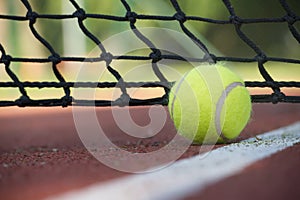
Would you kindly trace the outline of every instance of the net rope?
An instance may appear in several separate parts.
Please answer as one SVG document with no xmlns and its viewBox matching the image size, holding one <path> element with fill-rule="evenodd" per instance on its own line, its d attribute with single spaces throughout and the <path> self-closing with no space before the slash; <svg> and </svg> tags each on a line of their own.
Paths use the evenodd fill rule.
<svg viewBox="0 0 300 200">
<path fill-rule="evenodd" d="M 278 0 L 285 12 L 285 15 L 277 18 L 264 18 L 248 19 L 240 17 L 236 14 L 234 7 L 229 0 L 222 1 L 230 15 L 229 20 L 219 20 L 187 15 L 181 8 L 177 0 L 169 0 L 174 10 L 174 15 L 170 16 L 150 15 L 136 13 L 131 7 L 129 3 L 125 0 L 120 1 L 126 12 L 124 16 L 118 16 L 103 14 L 94 14 L 88 13 L 74 0 L 69 0 L 75 11 L 71 14 L 39 14 L 32 9 L 32 6 L 28 0 L 21 0 L 27 11 L 26 16 L 6 15 L 0 15 L 0 19 L 16 21 L 27 21 L 32 34 L 43 46 L 49 50 L 50 54 L 47 58 L 16 57 L 7 53 L 5 47 L 0 42 L 0 50 L 1 54 L 0 63 L 0 67 L 4 67 L 7 74 L 12 81 L 6 82 L 0 82 L 0 88 L 18 88 L 20 94 L 20 98 L 13 100 L 0 100 L 0 107 L 7 106 L 17 106 L 21 107 L 32 106 L 63 106 L 61 107 L 87 105 L 90 100 L 73 98 L 71 88 L 77 87 L 86 88 L 110 88 L 119 87 L 122 93 L 116 100 L 104 100 L 98 99 L 94 100 L 93 105 L 100 106 L 147 105 L 153 105 L 158 104 L 167 105 L 169 89 L 173 83 L 167 80 L 161 71 L 158 65 L 160 61 L 165 59 L 174 60 L 182 60 L 182 57 L 165 53 L 155 46 L 152 41 L 140 32 L 136 22 L 142 20 L 177 21 L 183 33 L 196 43 L 199 48 L 203 51 L 204 56 L 189 59 L 194 62 L 203 63 L 216 63 L 222 61 L 228 62 L 249 63 L 255 62 L 264 81 L 245 81 L 246 87 L 271 88 L 273 93 L 269 94 L 252 95 L 252 102 L 269 102 L 276 103 L 281 102 L 300 103 L 300 96 L 289 96 L 282 92 L 282 88 L 300 88 L 300 82 L 294 81 L 276 81 L 266 69 L 265 63 L 269 62 L 290 63 L 296 64 L 300 66 L 300 59 L 293 59 L 269 56 L 249 37 L 245 34 L 241 28 L 243 24 L 272 23 L 285 23 L 296 42 L 300 45 L 300 36 L 299 32 L 295 26 L 295 23 L 300 21 L 300 17 L 293 10 L 285 0 Z M 102 52 L 100 56 L 95 58 L 81 57 L 67 57 L 59 55 L 51 44 L 38 31 L 35 26 L 37 19 L 57 19 L 62 20 L 73 19 L 77 19 L 78 25 L 83 34 L 91 40 Z M 114 55 L 107 51 L 101 40 L 87 28 L 83 21 L 89 18 L 105 20 L 112 22 L 116 21 L 124 23 L 128 23 L 130 28 L 138 40 L 142 41 L 152 52 L 147 56 L 129 55 Z M 251 58 L 221 56 L 211 53 L 205 42 L 193 34 L 185 24 L 186 21 L 191 21 L 204 22 L 217 25 L 232 25 L 236 33 L 241 40 L 255 52 L 255 56 Z M 67 81 L 59 69 L 58 64 L 62 62 L 105 62 L 107 70 L 116 78 L 117 82 L 71 82 Z M 151 62 L 153 71 L 159 81 L 149 82 L 128 82 L 124 81 L 122 76 L 111 64 L 113 60 L 139 60 Z M 11 68 L 11 63 L 52 63 L 52 70 L 57 80 L 56 82 L 39 81 L 33 82 L 25 81 L 21 81 Z M 41 99 L 37 100 L 31 99 L 27 92 L 27 88 L 61 88 L 64 92 L 64 96 L 56 99 Z M 163 96 L 147 99 L 141 99 L 133 98 L 128 94 L 127 90 L 134 87 L 157 88 L 164 88 L 164 94 Z"/>
</svg>

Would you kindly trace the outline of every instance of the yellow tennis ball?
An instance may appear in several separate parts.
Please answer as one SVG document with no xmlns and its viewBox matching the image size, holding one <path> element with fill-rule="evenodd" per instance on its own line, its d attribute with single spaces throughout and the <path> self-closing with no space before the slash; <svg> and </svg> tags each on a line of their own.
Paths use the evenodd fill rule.
<svg viewBox="0 0 300 200">
<path fill-rule="evenodd" d="M 245 87 L 242 79 L 226 67 L 217 64 L 215 65 L 203 65 L 195 68 L 183 75 L 183 77 L 173 85 L 169 94 L 169 100 L 168 107 L 170 115 L 179 134 L 191 140 L 196 144 L 211 144 L 227 142 L 237 137 L 248 123 L 251 113 L 251 99 L 248 91 Z"/>
</svg>

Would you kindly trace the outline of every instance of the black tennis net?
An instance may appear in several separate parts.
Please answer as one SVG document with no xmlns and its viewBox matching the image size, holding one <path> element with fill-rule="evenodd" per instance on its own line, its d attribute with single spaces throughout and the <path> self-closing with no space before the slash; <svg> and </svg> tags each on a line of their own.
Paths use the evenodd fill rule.
<svg viewBox="0 0 300 200">
<path fill-rule="evenodd" d="M 150 105 L 160 104 L 165 105 L 168 103 L 168 94 L 173 82 L 168 80 L 161 71 L 159 63 L 165 60 L 181 61 L 186 59 L 179 55 L 171 54 L 158 48 L 154 42 L 140 31 L 139 22 L 144 21 L 155 21 L 167 23 L 176 23 L 180 29 L 188 38 L 194 42 L 203 53 L 200 57 L 188 58 L 189 62 L 193 62 L 197 64 L 206 63 L 231 62 L 238 63 L 242 65 L 246 63 L 256 63 L 255 67 L 263 78 L 263 81 L 251 81 L 245 80 L 246 87 L 251 88 L 270 88 L 271 93 L 263 94 L 252 94 L 252 102 L 269 102 L 276 103 L 281 102 L 300 103 L 300 96 L 296 95 L 288 95 L 283 92 L 282 88 L 300 88 L 300 82 L 292 80 L 284 81 L 277 81 L 268 71 L 265 66 L 267 62 L 288 63 L 296 65 L 300 68 L 300 57 L 296 58 L 278 57 L 269 55 L 250 37 L 245 32 L 242 27 L 246 25 L 259 24 L 267 24 L 284 25 L 291 35 L 295 42 L 300 46 L 300 36 L 297 26 L 300 22 L 299 10 L 294 10 L 286 0 L 272 1 L 282 7 L 284 15 L 276 17 L 264 18 L 243 18 L 236 13 L 235 6 L 230 0 L 224 0 L 220 1 L 228 13 L 228 19 L 224 20 L 202 17 L 201 14 L 201 7 L 199 7 L 197 15 L 191 15 L 186 13 L 181 6 L 182 2 L 175 0 L 168 1 L 170 7 L 173 11 L 173 15 L 161 15 L 135 12 L 134 7 L 127 0 L 120 0 L 117 6 L 122 6 L 125 11 L 123 16 L 116 15 L 112 15 L 105 13 L 89 13 L 75 0 L 68 0 L 74 9 L 74 12 L 67 14 L 42 14 L 34 10 L 30 0 L 20 0 L 26 9 L 26 15 L 4 14 L 0 15 L 0 20 L 27 22 L 32 35 L 40 43 L 48 50 L 49 54 L 45 58 L 27 57 L 23 57 L 12 55 L 7 51 L 5 46 L 0 42 L 0 50 L 1 54 L 0 65 L 11 80 L 9 81 L 0 81 L 0 88 L 18 88 L 20 94 L 19 98 L 13 100 L 5 99 L 5 94 L 1 94 L 0 106 L 18 106 L 22 107 L 31 106 L 80 106 L 93 105 L 97 106 Z M 100 57 L 76 56 L 69 56 L 61 55 L 47 39 L 44 35 L 40 33 L 36 25 L 37 20 L 69 20 L 71 19 L 77 19 L 77 24 L 84 36 L 97 46 L 101 52 Z M 150 52 L 148 55 L 115 55 L 108 51 L 102 41 L 97 35 L 93 33 L 85 23 L 87 19 L 99 20 L 106 23 L 126 23 L 130 31 L 135 35 L 136 39 L 146 45 Z M 243 43 L 252 50 L 254 56 L 248 57 L 223 56 L 212 52 L 208 47 L 205 40 L 199 37 L 186 26 L 186 22 L 205 23 L 219 27 L 227 26 L 234 29 L 236 34 Z M 94 63 L 105 63 L 106 69 L 114 77 L 116 81 L 108 82 L 90 82 L 68 81 L 61 72 L 58 65 L 63 62 Z M 147 61 L 152 64 L 150 69 L 158 79 L 158 81 L 130 82 L 124 80 L 121 74 L 112 63 L 114 60 L 130 60 Z M 51 70 L 57 81 L 22 81 L 11 67 L 13 63 L 38 63 L 51 64 Z M 72 93 L 72 88 L 116 88 L 117 86 L 121 92 L 120 97 L 113 100 L 101 99 L 101 96 L 93 100 L 73 98 Z M 47 98 L 35 99 L 31 98 L 27 90 L 30 88 L 57 88 L 63 90 L 64 95 L 59 98 Z M 130 96 L 127 91 L 130 88 L 162 88 L 164 92 L 161 96 L 143 99 L 135 98 Z M 105 30 L 101 30 L 101 26 L 99 26 L 100 32 Z M 89 104 L 92 100 L 93 104 Z"/>
</svg>

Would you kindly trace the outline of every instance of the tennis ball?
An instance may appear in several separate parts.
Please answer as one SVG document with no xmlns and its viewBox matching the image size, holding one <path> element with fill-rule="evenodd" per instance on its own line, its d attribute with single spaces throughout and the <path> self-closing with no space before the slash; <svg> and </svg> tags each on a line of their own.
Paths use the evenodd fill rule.
<svg viewBox="0 0 300 200">
<path fill-rule="evenodd" d="M 174 84 L 170 91 L 168 107 L 170 115 L 179 134 L 191 140 L 195 144 L 211 144 L 228 142 L 231 140 L 236 138 L 244 128 L 249 120 L 251 113 L 251 99 L 248 90 L 245 88 L 243 80 L 233 72 L 227 68 L 218 64 L 213 65 L 201 65 L 184 74 L 182 78 Z"/>
</svg>

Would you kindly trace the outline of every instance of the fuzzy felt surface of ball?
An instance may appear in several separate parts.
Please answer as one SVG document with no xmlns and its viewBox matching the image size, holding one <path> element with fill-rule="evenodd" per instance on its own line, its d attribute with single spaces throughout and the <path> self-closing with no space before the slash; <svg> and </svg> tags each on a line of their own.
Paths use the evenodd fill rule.
<svg viewBox="0 0 300 200">
<path fill-rule="evenodd" d="M 201 65 L 184 74 L 182 78 L 176 82 L 170 90 L 168 107 L 170 115 L 179 134 L 190 140 L 195 144 L 211 144 L 228 142 L 236 138 L 244 128 L 250 119 L 252 107 L 251 98 L 243 80 L 236 74 L 228 68 L 218 64 L 213 65 Z"/>
</svg>

